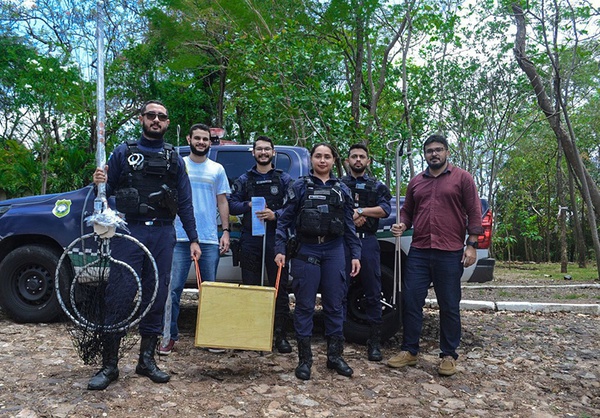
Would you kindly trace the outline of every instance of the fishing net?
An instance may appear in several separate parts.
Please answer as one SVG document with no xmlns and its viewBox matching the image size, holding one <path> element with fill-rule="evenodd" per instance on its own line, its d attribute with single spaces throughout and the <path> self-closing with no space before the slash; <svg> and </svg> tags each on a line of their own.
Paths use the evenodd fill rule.
<svg viewBox="0 0 600 418">
<path fill-rule="evenodd" d="M 120 337 L 120 353 L 122 354 L 137 342 L 137 333 L 131 332 L 152 306 L 158 290 L 158 272 L 153 257 L 145 246 L 132 236 L 115 232 L 110 238 L 102 238 L 96 233 L 90 233 L 77 239 L 66 248 L 57 267 L 56 282 L 56 291 L 60 305 L 70 320 L 67 328 L 78 354 L 85 364 L 100 364 L 105 346 Z M 148 277 L 154 276 L 154 281 L 143 283 L 138 272 L 119 256 L 127 246 L 137 246 L 134 250 L 146 256 L 143 268 Z M 126 252 L 131 255 L 131 247 Z"/>
</svg>

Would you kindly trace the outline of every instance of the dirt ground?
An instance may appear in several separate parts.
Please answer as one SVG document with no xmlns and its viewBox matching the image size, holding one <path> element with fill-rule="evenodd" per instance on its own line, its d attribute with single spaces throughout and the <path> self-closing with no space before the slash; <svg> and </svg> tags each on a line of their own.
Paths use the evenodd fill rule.
<svg viewBox="0 0 600 418">
<path fill-rule="evenodd" d="M 15 324 L 0 311 L 0 417 L 7 417 L 274 417 L 431 417 L 436 416 L 481 417 L 600 417 L 600 317 L 573 313 L 527 313 L 463 311 L 463 338 L 459 353 L 459 373 L 451 377 L 441 377 L 437 375 L 438 311 L 426 308 L 420 360 L 416 367 L 403 370 L 387 368 L 385 360 L 399 351 L 399 339 L 393 339 L 384 344 L 384 363 L 367 362 L 364 346 L 347 343 L 344 357 L 355 370 L 352 378 L 342 377 L 327 369 L 321 321 L 317 320 L 313 345 L 315 355 L 311 381 L 298 381 L 293 374 L 298 352 L 283 354 L 230 350 L 223 354 L 214 354 L 193 346 L 197 305 L 191 299 L 182 308 L 182 338 L 175 352 L 159 361 L 159 366 L 173 375 L 169 384 L 157 384 L 135 374 L 137 346 L 120 361 L 120 379 L 103 392 L 86 391 L 87 380 L 95 371 L 94 367 L 84 365 L 75 352 L 64 323 L 42 324 Z M 552 291 L 547 298 L 570 303 L 599 303 L 597 289 L 576 290 L 587 297 L 572 298 L 560 296 L 572 291 L 565 288 Z M 494 291 L 480 293 L 490 299 L 506 297 Z M 534 298 L 541 291 L 531 289 L 528 299 Z M 516 284 L 518 279 L 503 283 Z"/>
</svg>

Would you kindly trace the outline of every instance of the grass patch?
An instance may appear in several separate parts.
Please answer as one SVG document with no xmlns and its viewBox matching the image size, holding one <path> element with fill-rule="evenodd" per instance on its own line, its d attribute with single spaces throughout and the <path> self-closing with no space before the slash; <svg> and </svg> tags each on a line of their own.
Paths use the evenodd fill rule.
<svg viewBox="0 0 600 418">
<path fill-rule="evenodd" d="M 496 261 L 494 273 L 495 278 L 502 278 L 503 275 L 518 274 L 519 278 L 526 279 L 531 279 L 541 281 L 555 281 L 568 282 L 564 278 L 565 274 L 571 276 L 573 281 L 584 282 L 591 282 L 598 281 L 598 271 L 595 263 L 589 262 L 586 268 L 579 268 L 577 264 L 573 263 L 569 263 L 567 267 L 567 273 L 561 273 L 560 263 L 532 263 Z"/>
<path fill-rule="evenodd" d="M 555 293 L 554 298 L 558 299 L 571 300 L 583 299 L 587 298 L 587 295 L 583 294 L 579 294 L 571 293 L 569 294 L 563 294 L 565 295 L 556 294 Z"/>
<path fill-rule="evenodd" d="M 498 293 L 499 296 L 502 297 L 511 297 L 515 296 L 515 294 L 514 292 L 510 292 L 505 290 L 500 290 Z"/>
</svg>

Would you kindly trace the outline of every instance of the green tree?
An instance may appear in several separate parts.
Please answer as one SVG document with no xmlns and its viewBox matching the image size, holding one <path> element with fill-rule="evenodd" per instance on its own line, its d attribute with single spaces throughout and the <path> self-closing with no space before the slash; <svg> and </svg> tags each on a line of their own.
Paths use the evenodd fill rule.
<svg viewBox="0 0 600 418">
<path fill-rule="evenodd" d="M 568 2 L 557 1 L 550 4 L 532 4 L 528 10 L 530 16 L 537 24 L 533 33 L 539 38 L 542 49 L 540 56 L 545 58 L 550 65 L 552 73 L 552 83 L 546 86 L 539 74 L 535 63 L 528 58 L 537 51 L 526 50 L 526 36 L 527 24 L 525 11 L 519 4 L 513 3 L 510 8 L 514 14 L 517 30 L 515 45 L 515 57 L 524 73 L 528 76 L 539 106 L 546 116 L 549 124 L 560 142 L 566 158 L 579 180 L 583 197 L 588 209 L 587 214 L 596 260 L 600 261 L 600 241 L 598 235 L 596 216 L 600 216 L 600 190 L 589 173 L 582 159 L 570 116 L 571 92 L 571 74 L 577 70 L 574 64 L 578 62 L 580 46 L 579 37 L 585 33 L 579 30 L 579 25 L 585 26 L 595 11 L 586 3 L 574 5 Z M 561 65 L 561 52 L 567 50 L 571 51 L 570 65 Z M 600 278 L 600 263 L 597 263 L 599 276 Z M 566 35 L 564 42 L 558 37 Z"/>
</svg>

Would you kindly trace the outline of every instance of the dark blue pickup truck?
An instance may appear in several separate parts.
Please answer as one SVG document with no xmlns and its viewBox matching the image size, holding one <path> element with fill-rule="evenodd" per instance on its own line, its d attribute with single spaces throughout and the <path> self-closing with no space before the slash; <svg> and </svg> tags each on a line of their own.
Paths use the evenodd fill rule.
<svg viewBox="0 0 600 418">
<path fill-rule="evenodd" d="M 20 322 L 48 322 L 58 318 L 63 314 L 54 291 L 55 272 L 58 261 L 67 246 L 82 235 L 92 232 L 92 228 L 85 225 L 85 218 L 93 213 L 94 190 L 91 185 L 81 189 L 59 194 L 25 197 L 0 202 L 0 307 L 14 320 Z M 381 220 L 378 235 L 381 247 L 382 275 L 382 307 L 384 315 L 383 337 L 391 337 L 399 327 L 399 308 L 393 293 L 398 291 L 400 277 L 394 278 L 395 240 L 391 235 L 390 228 L 395 219 L 395 200 L 392 204 L 393 212 L 387 219 Z M 492 280 L 495 260 L 488 257 L 488 249 L 491 237 L 492 216 L 486 201 L 482 199 L 483 221 L 486 232 L 480 239 L 477 264 L 465 270 L 463 281 L 483 282 Z M 212 145 L 209 157 L 223 165 L 231 182 L 254 164 L 249 145 Z M 348 318 L 345 328 L 346 338 L 351 341 L 365 342 L 369 331 L 363 308 L 363 293 L 359 280 L 351 283 L 348 298 Z M 304 148 L 289 146 L 276 146 L 276 167 L 289 173 L 294 179 L 308 174 L 310 163 L 308 151 Z M 217 281 L 240 281 L 240 268 L 234 265 L 230 252 L 221 259 Z M 407 231 L 401 239 L 402 257 L 408 252 L 413 231 Z M 232 240 L 239 236 L 239 219 L 232 217 Z M 189 153 L 189 147 L 182 147 L 178 150 L 185 156 Z M 74 274 L 65 270 L 65 274 Z"/>
</svg>

